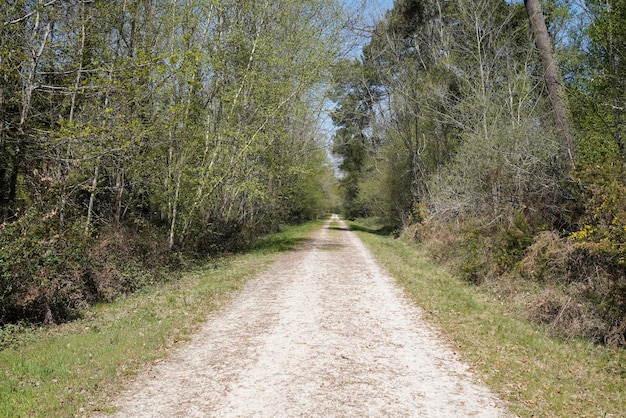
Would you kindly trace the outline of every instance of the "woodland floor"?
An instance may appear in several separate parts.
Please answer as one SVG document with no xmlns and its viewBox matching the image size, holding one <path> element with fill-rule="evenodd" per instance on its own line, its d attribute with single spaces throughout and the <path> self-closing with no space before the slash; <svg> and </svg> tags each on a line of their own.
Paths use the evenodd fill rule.
<svg viewBox="0 0 626 418">
<path fill-rule="evenodd" d="M 476 379 L 431 326 L 422 321 L 420 311 L 377 264 L 357 236 L 340 221 L 329 222 L 298 250 L 284 254 L 272 267 L 253 280 L 223 309 L 211 317 L 191 341 L 170 356 L 146 369 L 127 390 L 115 400 L 118 417 L 295 417 L 301 416 L 346 417 L 465 417 L 469 416 L 492 417 L 509 416 L 500 401 Z"/>
</svg>

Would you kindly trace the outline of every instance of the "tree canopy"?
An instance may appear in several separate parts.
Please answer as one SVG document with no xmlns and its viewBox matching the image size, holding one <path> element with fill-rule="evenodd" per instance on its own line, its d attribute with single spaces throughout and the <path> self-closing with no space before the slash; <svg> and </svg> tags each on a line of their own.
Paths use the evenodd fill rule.
<svg viewBox="0 0 626 418">
<path fill-rule="evenodd" d="M 318 118 L 324 104 L 323 86 L 341 49 L 343 10 L 335 0 L 136 0 L 114 1 L 88 0 L 9 0 L 0 7 L 0 222 L 0 322 L 27 317 L 54 319 L 66 316 L 61 310 L 75 299 L 102 298 L 106 284 L 94 279 L 99 273 L 89 270 L 90 261 L 80 261 L 76 250 L 89 253 L 117 238 L 116 231 L 155 237 L 150 246 L 200 254 L 238 248 L 283 223 L 306 220 L 325 214 L 332 187 L 332 172 Z"/>
</svg>

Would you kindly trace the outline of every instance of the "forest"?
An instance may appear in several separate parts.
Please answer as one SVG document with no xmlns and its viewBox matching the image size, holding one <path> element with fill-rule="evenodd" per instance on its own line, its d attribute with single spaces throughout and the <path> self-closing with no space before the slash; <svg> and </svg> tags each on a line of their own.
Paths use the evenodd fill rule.
<svg viewBox="0 0 626 418">
<path fill-rule="evenodd" d="M 359 54 L 350 53 L 350 33 L 359 23 L 342 2 L 334 0 L 7 0 L 0 8 L 0 326 L 21 321 L 50 324 L 71 320 L 87 305 L 112 299 L 163 278 L 186 261 L 241 249 L 284 224 L 316 218 L 335 210 L 338 194 L 345 218 L 376 218 L 404 238 L 416 242 L 475 286 L 484 286 L 511 300 L 533 288 L 538 297 L 525 301 L 525 314 L 562 336 L 584 337 L 600 343 L 626 345 L 626 59 L 626 0 L 399 0 L 375 25 L 357 30 L 368 38 Z M 322 124 L 329 102 L 335 131 L 329 151 Z"/>
<path fill-rule="evenodd" d="M 0 8 L 0 281 L 0 324 L 18 321 L 53 323 L 73 318 L 85 304 L 111 299 L 149 283 L 155 275 L 143 273 L 159 266 L 175 266 L 186 260 L 241 248 L 284 223 L 298 222 L 326 213 L 334 175 L 319 134 L 319 115 L 324 105 L 323 85 L 341 49 L 341 7 L 331 0 L 296 1 L 212 0 L 7 0 Z"/>
<path fill-rule="evenodd" d="M 499 1 L 495 0 L 399 0 L 374 29 L 359 59 L 343 60 L 334 68 L 334 98 L 338 105 L 331 116 L 338 129 L 334 137 L 334 151 L 339 157 L 344 175 L 340 180 L 347 218 L 375 216 L 424 247 L 436 259 L 449 266 L 470 283 L 486 287 L 508 303 L 520 302 L 527 318 L 546 324 L 551 332 L 564 337 L 584 337 L 602 343 L 626 345 L 626 150 L 625 146 L 626 86 L 626 1 L 618 0 Z"/>
</svg>

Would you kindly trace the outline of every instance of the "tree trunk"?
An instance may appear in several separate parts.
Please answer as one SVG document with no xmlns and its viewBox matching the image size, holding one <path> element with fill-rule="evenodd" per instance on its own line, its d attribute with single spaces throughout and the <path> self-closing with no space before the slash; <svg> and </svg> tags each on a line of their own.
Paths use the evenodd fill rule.
<svg viewBox="0 0 626 418">
<path fill-rule="evenodd" d="M 180 190 L 181 180 L 182 176 L 182 172 L 179 172 L 177 176 L 174 199 L 172 206 L 171 218 L 170 229 L 168 239 L 168 246 L 169 250 L 173 249 L 175 242 L 175 230 L 177 219 L 177 209 Z"/>
<path fill-rule="evenodd" d="M 90 198 L 88 207 L 87 218 L 85 225 L 84 232 L 85 236 L 89 233 L 89 229 L 92 217 L 95 200 L 97 186 L 98 182 L 99 172 L 99 160 L 96 165 L 95 170 L 94 176 L 92 182 Z"/>
<path fill-rule="evenodd" d="M 8 206 L 5 199 L 8 191 L 7 170 L 9 162 L 8 153 L 8 148 L 6 145 L 7 136 L 8 132 L 6 132 L 5 127 L 6 123 L 2 123 L 0 126 L 0 222 L 4 221 L 8 215 L 5 211 L 8 211 Z M 4 95 L 4 87 L 0 84 L 0 112 L 5 116 Z M 0 56 L 0 67 L 2 66 L 3 62 L 2 58 Z M 4 81 L 0 77 L 0 83 Z"/>
<path fill-rule="evenodd" d="M 549 97 L 554 114 L 556 124 L 561 136 L 563 146 L 568 154 L 570 166 L 573 163 L 574 151 L 572 135 L 569 121 L 568 112 L 564 102 L 564 97 L 562 85 L 560 83 L 559 68 L 553 57 L 551 42 L 539 0 L 524 0 L 525 7 L 534 32 L 536 45 L 540 55 L 544 72 L 544 78 Z"/>
</svg>

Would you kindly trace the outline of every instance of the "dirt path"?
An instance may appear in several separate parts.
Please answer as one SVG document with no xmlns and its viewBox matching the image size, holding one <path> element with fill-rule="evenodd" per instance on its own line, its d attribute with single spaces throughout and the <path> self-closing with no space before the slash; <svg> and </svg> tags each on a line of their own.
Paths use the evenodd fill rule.
<svg viewBox="0 0 626 418">
<path fill-rule="evenodd" d="M 299 250 L 282 256 L 270 269 L 248 284 L 229 306 L 209 320 L 192 341 L 167 360 L 146 371 L 129 391 L 118 400 L 118 417 L 383 417 L 459 417 L 474 416 L 489 417 L 506 416 L 497 399 L 485 388 L 475 383 L 466 368 L 420 319 L 420 313 L 376 264 L 357 236 L 340 223 L 341 228 L 329 228 L 330 222 Z"/>
</svg>

